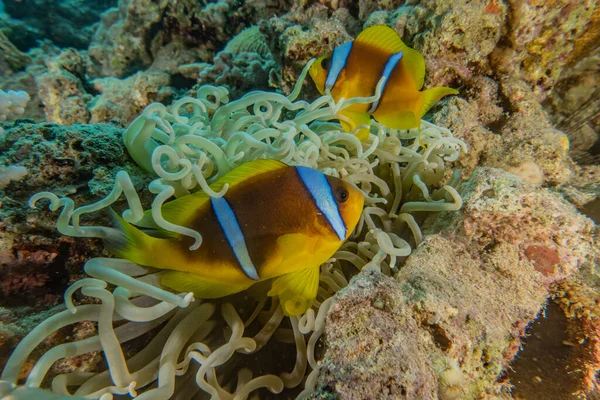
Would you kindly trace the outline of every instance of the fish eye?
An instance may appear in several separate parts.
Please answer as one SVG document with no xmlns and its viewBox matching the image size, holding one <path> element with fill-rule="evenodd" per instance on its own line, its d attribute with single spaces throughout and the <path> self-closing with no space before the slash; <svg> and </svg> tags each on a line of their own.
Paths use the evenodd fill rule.
<svg viewBox="0 0 600 400">
<path fill-rule="evenodd" d="M 339 188 L 336 192 L 335 195 L 336 201 L 339 203 L 343 203 L 347 201 L 349 197 L 349 193 L 347 189 L 343 188 Z"/>
<path fill-rule="evenodd" d="M 331 57 L 327 57 L 323 59 L 321 63 L 322 68 L 326 70 L 330 70 L 329 69 L 331 65 Z"/>
</svg>

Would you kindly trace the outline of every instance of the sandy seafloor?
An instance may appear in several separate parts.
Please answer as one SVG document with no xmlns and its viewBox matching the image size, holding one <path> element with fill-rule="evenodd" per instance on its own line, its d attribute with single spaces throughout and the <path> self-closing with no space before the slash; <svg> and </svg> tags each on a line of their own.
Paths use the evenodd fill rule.
<svg viewBox="0 0 600 400">
<path fill-rule="evenodd" d="M 357 36 L 365 27 L 383 23 L 393 28 L 407 44 L 423 54 L 426 64 L 425 88 L 446 85 L 459 89 L 459 95 L 444 98 L 423 118 L 451 130 L 470 149 L 448 168 L 460 171 L 464 180 L 458 189 L 464 202 L 461 210 L 416 215 L 425 236 L 409 257 L 402 258 L 397 271 L 389 275 L 373 267 L 362 271 L 334 296 L 315 352 L 319 368 L 311 398 L 370 399 L 597 399 L 600 391 L 600 261 L 598 220 L 600 216 L 600 4 L 592 0 L 412 0 L 259 0 L 255 1 L 141 0 L 5 0 L 0 12 L 0 90 L 25 90 L 31 97 L 22 115 L 7 115 L 0 143 L 0 368 L 20 341 L 39 322 L 64 309 L 62 296 L 68 285 L 86 276 L 81 267 L 90 258 L 108 255 L 100 240 L 68 237 L 55 232 L 56 212 L 26 206 L 30 196 L 45 189 L 74 199 L 79 206 L 97 201 L 111 190 L 117 170 L 127 170 L 146 208 L 153 198 L 144 188 L 155 177 L 134 165 L 120 138 L 125 128 L 152 102 L 169 104 L 207 84 L 227 87 L 233 100 L 254 89 L 289 94 L 306 62 Z M 284 322 L 279 343 L 272 343 L 256 356 L 216 370 L 224 382 L 243 365 L 256 375 L 293 370 L 296 350 L 289 347 L 291 327 Z M 79 322 L 48 337 L 34 352 L 19 374 L 21 385 L 37 359 L 55 345 L 96 335 L 94 322 Z M 75 371 L 99 371 L 107 366 L 100 351 L 55 362 L 41 386 L 49 389 L 52 376 Z M 261 389 L 254 398 L 293 398 L 305 387 L 301 381 L 277 395 Z M 299 96 L 312 101 L 319 95 L 308 78 Z M 152 339 L 153 330 L 125 350 L 133 354 Z M 6 179 L 13 166 L 26 167 L 27 175 Z M 85 222 L 107 224 L 107 215 L 100 213 Z M 249 37 L 235 36 L 248 27 L 257 27 Z M 93 302 L 78 293 L 77 304 Z"/>
</svg>

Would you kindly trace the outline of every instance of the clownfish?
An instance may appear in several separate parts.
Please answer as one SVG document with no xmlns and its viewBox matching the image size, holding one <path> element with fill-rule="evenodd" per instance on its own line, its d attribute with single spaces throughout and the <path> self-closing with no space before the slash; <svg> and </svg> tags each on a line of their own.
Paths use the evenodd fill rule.
<svg viewBox="0 0 600 400">
<path fill-rule="evenodd" d="M 358 222 L 363 209 L 364 199 L 360 191 L 343 180 L 325 175 L 317 170 L 300 166 L 290 166 L 275 160 L 256 160 L 237 167 L 211 185 L 212 190 L 219 191 L 226 184 L 230 185 L 222 198 L 212 198 L 203 192 L 189 194 L 163 204 L 161 211 L 163 218 L 169 222 L 195 230 L 202 235 L 202 244 L 195 250 L 190 250 L 194 238 L 168 233 L 166 237 L 150 236 L 112 212 L 119 233 L 104 239 L 107 246 L 116 255 L 141 265 L 168 270 L 160 279 L 160 284 L 180 292 L 193 292 L 197 298 L 217 298 L 243 291 L 257 282 L 274 279 L 268 296 L 278 296 L 285 315 L 299 315 L 311 307 L 317 294 L 319 279 L 319 267 L 333 255 L 353 231 Z"/>
<path fill-rule="evenodd" d="M 444 96 L 459 93 L 454 88 L 438 87 L 421 91 L 424 82 L 425 70 L 425 62 L 421 54 L 405 45 L 393 29 L 384 25 L 376 25 L 363 30 L 355 40 L 336 47 L 332 54 L 320 57 L 311 65 L 309 72 L 317 88 L 322 95 L 329 91 L 335 101 L 357 97 L 369 97 L 375 95 L 377 86 L 381 78 L 385 78 L 379 100 L 369 104 L 355 104 L 340 111 L 340 122 L 345 132 L 351 132 L 359 125 L 370 125 L 370 116 L 385 126 L 395 129 L 409 129 L 419 127 L 421 118 L 432 106 Z M 368 138 L 369 131 L 366 127 L 355 133 L 362 142 Z"/>
</svg>

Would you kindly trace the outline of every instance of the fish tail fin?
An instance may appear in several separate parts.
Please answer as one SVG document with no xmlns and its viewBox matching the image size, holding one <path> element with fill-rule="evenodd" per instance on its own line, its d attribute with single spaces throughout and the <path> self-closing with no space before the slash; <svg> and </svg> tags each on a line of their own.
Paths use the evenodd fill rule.
<svg viewBox="0 0 600 400">
<path fill-rule="evenodd" d="M 352 132 L 360 125 L 366 125 L 370 126 L 371 122 L 371 118 L 369 114 L 364 112 L 350 110 L 342 110 L 339 114 L 341 115 L 340 122 L 344 131 L 348 132 Z M 362 142 L 366 141 L 368 139 L 370 132 L 370 128 L 362 128 L 355 132 L 355 136 Z"/>
<path fill-rule="evenodd" d="M 408 129 L 420 127 L 420 121 L 423 115 L 438 101 L 444 96 L 449 95 L 458 94 L 458 90 L 446 87 L 436 87 L 419 93 L 419 97 L 416 103 L 414 111 L 406 111 L 396 112 L 398 111 L 375 112 L 373 116 L 377 121 L 386 126 L 395 129 Z"/>
<path fill-rule="evenodd" d="M 104 243 L 111 253 L 117 256 L 141 265 L 152 265 L 150 261 L 154 246 L 152 246 L 152 241 L 160 241 L 161 239 L 154 238 L 148 235 L 124 220 L 110 207 L 110 215 L 117 230 L 117 232 L 104 238 Z"/>
<path fill-rule="evenodd" d="M 421 119 L 424 114 L 437 102 L 443 97 L 447 95 L 454 95 L 458 94 L 458 90 L 452 88 L 440 86 L 433 88 L 420 92 L 420 108 L 417 115 L 418 119 Z"/>
</svg>

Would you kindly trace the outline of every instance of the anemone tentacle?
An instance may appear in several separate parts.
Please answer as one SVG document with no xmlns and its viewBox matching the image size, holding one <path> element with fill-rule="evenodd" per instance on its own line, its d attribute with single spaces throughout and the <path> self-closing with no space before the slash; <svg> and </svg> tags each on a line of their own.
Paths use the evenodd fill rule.
<svg viewBox="0 0 600 400">
<path fill-rule="evenodd" d="M 315 390 L 320 365 L 315 354 L 335 292 L 347 286 L 351 275 L 366 268 L 374 268 L 391 275 L 423 238 L 413 213 L 457 210 L 463 204 L 456 187 L 461 179 L 449 167 L 467 148 L 462 141 L 453 137 L 448 129 L 423 121 L 420 128 L 402 131 L 389 129 L 373 120 L 367 140 L 362 142 L 351 133 L 344 132 L 339 123 L 339 112 L 355 104 L 367 104 L 378 100 L 383 84 L 381 80 L 374 96 L 335 101 L 327 94 L 311 102 L 297 100 L 309 63 L 289 96 L 264 92 L 253 92 L 231 102 L 226 88 L 201 86 L 195 98 L 182 98 L 169 107 L 152 103 L 125 131 L 123 139 L 135 163 L 156 175 L 148 190 L 155 195 L 149 214 L 145 213 L 129 176 L 123 171 L 117 174 L 113 191 L 105 198 L 91 205 L 75 207 L 74 201 L 45 192 L 31 198 L 32 205 L 41 199 L 49 199 L 52 211 L 62 208 L 56 227 L 64 235 L 100 237 L 110 234 L 112 228 L 80 225 L 80 216 L 111 206 L 123 193 L 129 207 L 122 215 L 130 223 L 191 237 L 195 240 L 193 249 L 202 245 L 202 237 L 194 230 L 170 223 L 162 215 L 162 204 L 169 199 L 202 190 L 212 197 L 220 197 L 228 188 L 209 185 L 240 164 L 259 158 L 275 158 L 291 165 L 303 165 L 346 180 L 363 192 L 366 207 L 356 230 L 334 256 L 321 267 L 319 290 L 313 306 L 303 315 L 291 319 L 289 328 L 277 299 L 268 300 L 264 289 L 242 310 L 227 302 L 221 304 L 221 313 L 216 312 L 218 302 L 197 300 L 189 293 L 173 293 L 158 284 L 161 272 L 123 260 L 100 258 L 89 260 L 84 269 L 91 276 L 75 283 L 66 291 L 67 310 L 52 317 L 30 333 L 19 345 L 4 369 L 0 384 L 0 396 L 14 391 L 20 371 L 34 347 L 59 328 L 86 320 L 99 321 L 99 335 L 61 347 L 34 367 L 34 375 L 28 381 L 33 390 L 42 382 L 53 358 L 88 351 L 103 350 L 106 356 L 109 371 L 58 375 L 51 386 L 58 394 L 107 399 L 122 394 L 138 395 L 138 399 L 167 399 L 175 393 L 189 399 L 201 390 L 220 399 L 245 398 L 257 389 L 265 388 L 274 393 L 305 383 L 299 397 L 305 397 Z M 222 369 L 235 369 L 234 360 L 249 354 L 259 357 L 262 349 L 276 340 L 295 348 L 296 362 L 290 372 L 277 371 L 254 377 L 255 371 L 242 368 L 235 374 L 219 374 Z M 147 346 L 129 359 L 125 358 L 127 342 L 139 337 L 155 327 L 158 331 Z M 101 304 L 76 306 L 71 298 L 75 290 L 96 298 Z M 113 322 L 125 320 L 125 324 L 114 329 Z M 109 291 L 108 283 L 117 287 Z"/>
</svg>

